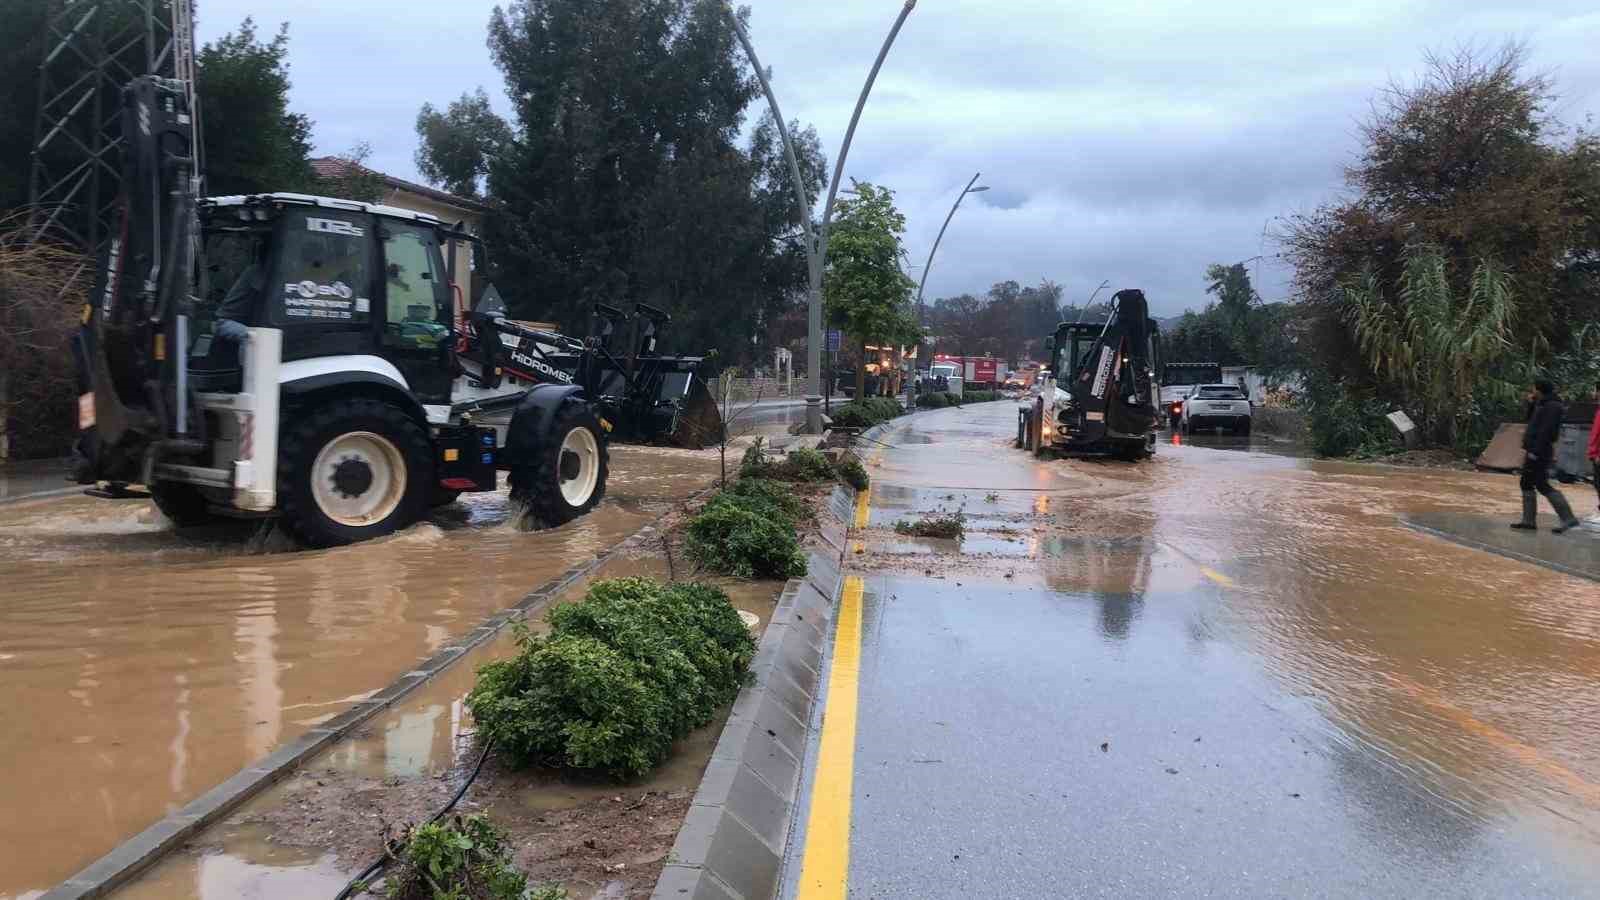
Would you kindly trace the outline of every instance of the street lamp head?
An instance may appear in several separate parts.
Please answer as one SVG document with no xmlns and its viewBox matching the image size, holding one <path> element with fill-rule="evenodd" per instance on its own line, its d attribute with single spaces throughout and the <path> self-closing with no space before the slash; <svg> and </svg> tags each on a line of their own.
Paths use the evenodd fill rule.
<svg viewBox="0 0 1600 900">
<path fill-rule="evenodd" d="M 989 186 L 983 185 L 972 187 L 967 189 L 966 193 L 974 193 L 986 191 L 990 189 Z"/>
</svg>

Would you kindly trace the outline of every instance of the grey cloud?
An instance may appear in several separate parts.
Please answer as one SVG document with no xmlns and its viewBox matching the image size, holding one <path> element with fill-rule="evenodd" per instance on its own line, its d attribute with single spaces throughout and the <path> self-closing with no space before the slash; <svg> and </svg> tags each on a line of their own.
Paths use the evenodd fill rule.
<svg viewBox="0 0 1600 900">
<path fill-rule="evenodd" d="M 1341 170 L 1357 153 L 1356 126 L 1371 94 L 1392 78 L 1411 78 L 1425 49 L 1519 37 L 1530 41 L 1536 65 L 1554 69 L 1564 96 L 1558 112 L 1570 122 L 1595 112 L 1600 95 L 1600 17 L 1591 0 L 1484 0 L 1477 2 L 1370 0 L 1291 4 L 1275 0 L 1089 4 L 1044 0 L 926 0 L 912 13 L 884 68 L 857 133 L 845 173 L 892 187 L 908 219 L 908 264 L 920 265 L 957 191 L 979 169 L 992 191 L 968 199 L 953 221 L 928 279 L 928 297 L 983 290 L 996 280 L 1053 278 L 1081 298 L 1105 277 L 1118 287 L 1142 286 L 1163 316 L 1204 303 L 1202 268 L 1274 250 L 1260 235 L 1271 217 L 1312 207 L 1341 190 Z M 502 82 L 484 47 L 491 2 L 469 0 L 448 5 L 350 0 L 336 5 L 314 0 L 206 0 L 201 38 L 215 37 L 251 12 L 264 27 L 290 20 L 295 107 L 315 118 L 318 150 L 339 153 L 360 139 L 373 144 L 373 166 L 414 179 L 412 122 L 422 101 L 441 103 L 482 84 L 503 112 Z M 832 161 L 864 77 L 901 0 L 750 0 L 752 35 L 788 116 L 815 125 Z M 1272 299 L 1284 296 L 1288 273 L 1268 260 L 1258 264 L 1262 291 Z"/>
</svg>

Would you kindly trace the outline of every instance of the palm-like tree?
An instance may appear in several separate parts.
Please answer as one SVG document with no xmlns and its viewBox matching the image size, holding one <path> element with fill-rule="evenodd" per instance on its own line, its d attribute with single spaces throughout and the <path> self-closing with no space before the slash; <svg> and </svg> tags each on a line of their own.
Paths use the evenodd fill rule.
<svg viewBox="0 0 1600 900">
<path fill-rule="evenodd" d="M 1447 442 L 1453 441 L 1458 421 L 1468 410 L 1477 378 L 1512 348 L 1511 331 L 1517 305 L 1512 277 L 1492 257 L 1479 258 L 1464 296 L 1451 289 L 1446 255 L 1434 244 L 1418 243 L 1405 248 L 1397 293 L 1392 298 L 1385 295 L 1380 277 L 1371 267 L 1343 287 L 1352 326 L 1369 370 L 1397 384 L 1416 405 L 1423 430 Z"/>
</svg>

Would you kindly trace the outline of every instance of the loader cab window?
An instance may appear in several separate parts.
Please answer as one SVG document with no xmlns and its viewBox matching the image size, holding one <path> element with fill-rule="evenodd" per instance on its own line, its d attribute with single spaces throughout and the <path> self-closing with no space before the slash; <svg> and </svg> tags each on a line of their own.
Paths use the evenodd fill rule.
<svg viewBox="0 0 1600 900">
<path fill-rule="evenodd" d="M 383 230 L 385 308 L 384 344 L 403 350 L 435 350 L 448 343 L 453 315 L 437 237 L 432 228 L 386 221 Z"/>
<path fill-rule="evenodd" d="M 271 225 L 266 223 L 204 229 L 203 235 L 203 253 L 191 328 L 195 340 L 190 354 L 201 357 L 208 355 L 216 319 L 229 318 L 247 326 L 259 324 L 266 280 L 267 250 L 270 244 Z"/>
<path fill-rule="evenodd" d="M 268 289 L 281 296 L 283 322 L 289 325 L 324 325 L 341 330 L 369 324 L 371 312 L 371 257 L 368 239 L 369 227 L 363 215 L 330 210 L 295 210 L 285 219 L 278 259 L 278 274 Z"/>
</svg>

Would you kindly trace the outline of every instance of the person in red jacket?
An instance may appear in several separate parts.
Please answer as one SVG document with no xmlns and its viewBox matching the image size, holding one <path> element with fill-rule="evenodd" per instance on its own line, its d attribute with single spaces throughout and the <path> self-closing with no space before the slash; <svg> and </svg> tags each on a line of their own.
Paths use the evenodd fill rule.
<svg viewBox="0 0 1600 900">
<path fill-rule="evenodd" d="M 1587 458 L 1591 463 L 1593 470 L 1594 483 L 1597 493 L 1597 498 L 1600 498 L 1600 405 L 1597 406 L 1596 413 L 1591 428 L 1587 451 Z M 1587 525 L 1600 525 L 1600 512 L 1585 520 Z M 1597 384 L 1592 398 L 1600 404 L 1600 384 Z"/>
</svg>

